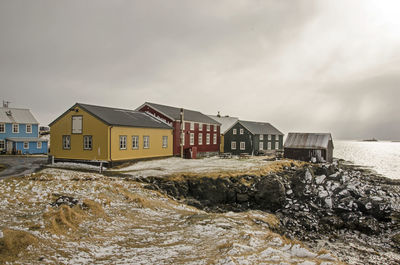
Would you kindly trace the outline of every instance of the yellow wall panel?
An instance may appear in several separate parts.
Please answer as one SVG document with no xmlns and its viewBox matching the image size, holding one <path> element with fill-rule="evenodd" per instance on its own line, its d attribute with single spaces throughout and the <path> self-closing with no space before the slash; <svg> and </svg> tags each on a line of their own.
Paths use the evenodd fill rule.
<svg viewBox="0 0 400 265">
<path fill-rule="evenodd" d="M 158 157 L 173 156 L 173 134 L 172 129 L 139 128 L 127 127 L 111 127 L 111 157 L 112 161 L 125 160 Z M 119 140 L 121 136 L 127 136 L 127 145 L 125 150 L 121 150 Z M 132 144 L 132 136 L 139 136 L 139 149 L 133 149 Z M 149 148 L 143 148 L 143 136 L 150 136 L 150 144 Z M 165 148 L 162 147 L 162 137 L 167 135 L 168 139 L 167 147 Z"/>
<path fill-rule="evenodd" d="M 50 135 L 50 154 L 56 158 L 84 160 L 109 160 L 109 126 L 79 107 L 75 107 L 79 112 L 71 111 L 62 117 L 51 126 Z M 72 115 L 82 115 L 82 134 L 72 134 Z M 83 145 L 83 135 L 92 135 L 92 150 L 84 150 Z M 64 150 L 62 144 L 62 139 L 63 135 L 71 135 L 71 146 L 70 150 Z"/>
</svg>

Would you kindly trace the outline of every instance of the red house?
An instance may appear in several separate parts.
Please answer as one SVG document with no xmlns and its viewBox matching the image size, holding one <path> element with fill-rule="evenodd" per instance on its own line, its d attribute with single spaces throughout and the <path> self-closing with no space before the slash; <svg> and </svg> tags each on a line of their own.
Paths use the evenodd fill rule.
<svg viewBox="0 0 400 265">
<path fill-rule="evenodd" d="M 220 123 L 198 111 L 183 109 L 183 149 L 186 157 L 199 157 L 219 154 L 220 138 Z M 135 110 L 145 112 L 173 127 L 174 132 L 173 133 L 173 154 L 180 157 L 181 151 L 181 108 L 174 107 L 152 103 L 146 102 Z"/>
</svg>

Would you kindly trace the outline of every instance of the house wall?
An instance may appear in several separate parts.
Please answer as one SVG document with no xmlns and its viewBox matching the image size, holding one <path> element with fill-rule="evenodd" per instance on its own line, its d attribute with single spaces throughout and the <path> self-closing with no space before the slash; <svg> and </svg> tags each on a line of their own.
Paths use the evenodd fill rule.
<svg viewBox="0 0 400 265">
<path fill-rule="evenodd" d="M 30 141 L 27 149 L 24 148 L 24 142 L 14 142 L 13 145 L 14 146 L 17 153 L 26 154 L 46 154 L 47 152 L 48 143 L 46 142 L 42 142 L 42 148 L 37 149 L 37 142 L 35 141 Z"/>
<path fill-rule="evenodd" d="M 139 159 L 148 158 L 173 156 L 173 136 L 172 129 L 141 128 L 125 127 L 111 127 L 111 160 L 115 161 Z M 127 136 L 127 144 L 126 149 L 120 149 L 120 136 Z M 133 149 L 132 144 L 132 136 L 139 136 L 139 149 Z M 143 136 L 149 136 L 150 143 L 149 148 L 143 148 Z M 168 139 L 167 148 L 162 147 L 162 137 L 167 135 Z"/>
<path fill-rule="evenodd" d="M 325 161 L 326 159 L 327 161 L 327 150 L 323 149 L 303 149 L 289 148 L 285 148 L 284 151 L 284 157 L 290 159 L 299 160 L 309 162 L 313 156 L 314 157 L 315 157 L 314 152 L 317 151 L 321 151 L 321 154 Z"/>
<path fill-rule="evenodd" d="M 260 141 L 264 142 L 263 143 L 263 150 L 271 150 L 276 150 L 276 145 L 278 145 L 278 149 L 281 150 L 283 149 L 283 135 L 271 135 L 271 139 L 269 141 L 268 134 L 264 134 L 263 136 L 263 140 L 260 140 L 259 141 L 260 135 L 258 134 L 256 134 L 254 138 L 254 146 L 255 154 L 259 149 L 259 145 Z M 271 148 L 269 149 L 268 148 L 268 143 L 271 143 Z"/>
<path fill-rule="evenodd" d="M 11 138 L 16 138 L 21 137 L 28 138 L 30 137 L 35 138 L 39 137 L 38 126 L 38 124 L 31 124 L 32 126 L 32 133 L 26 133 L 26 124 L 19 124 L 19 131 L 18 133 L 14 133 L 12 132 L 12 128 L 13 124 L 11 123 L 5 123 L 5 133 L 0 133 L 0 139 Z"/>
<path fill-rule="evenodd" d="M 232 153 L 234 155 L 239 155 L 243 153 L 253 154 L 254 138 L 254 136 L 244 127 L 239 123 L 236 123 L 232 128 L 225 133 L 224 138 L 224 152 Z M 232 140 L 236 142 L 236 148 L 235 150 L 231 149 L 231 144 Z M 245 150 L 240 150 L 240 142 L 245 142 Z M 237 133 L 236 135 L 232 134 L 234 129 L 237 129 Z M 241 127 L 244 131 L 243 135 L 240 134 L 240 131 Z"/>
<path fill-rule="evenodd" d="M 51 143 L 50 154 L 56 158 L 65 159 L 88 160 L 109 160 L 109 126 L 79 107 L 75 107 L 79 112 L 72 111 L 68 112 L 53 124 L 50 129 L 50 139 Z M 72 134 L 72 115 L 82 115 L 82 134 Z M 83 145 L 83 136 L 90 135 L 92 136 L 92 150 L 84 150 Z M 62 139 L 63 135 L 67 135 L 71 136 L 71 148 L 68 150 L 64 150 L 62 144 Z"/>
<path fill-rule="evenodd" d="M 217 153 L 219 152 L 221 140 L 220 135 L 220 125 L 211 125 L 209 133 L 207 130 L 206 124 L 201 124 L 202 131 L 199 130 L 199 123 L 194 121 L 194 130 L 190 130 L 190 124 L 187 124 L 192 121 L 184 121 L 184 135 L 185 139 L 184 144 L 184 150 L 192 147 L 196 147 L 198 153 Z M 180 121 L 174 121 L 169 118 L 163 114 L 152 108 L 146 105 L 138 111 L 146 112 L 151 114 L 155 117 L 159 119 L 163 120 L 167 123 L 172 125 L 173 129 L 173 156 L 180 156 L 181 142 L 181 136 L 180 134 L 181 130 L 181 126 Z M 190 133 L 194 133 L 194 144 L 190 146 Z M 198 139 L 200 133 L 204 134 L 203 135 L 203 142 L 200 146 Z M 206 145 L 206 134 L 208 133 L 210 134 L 210 144 Z M 217 139 L 216 144 L 213 144 L 213 136 L 215 132 Z M 218 128 L 214 132 L 214 126 Z"/>
</svg>

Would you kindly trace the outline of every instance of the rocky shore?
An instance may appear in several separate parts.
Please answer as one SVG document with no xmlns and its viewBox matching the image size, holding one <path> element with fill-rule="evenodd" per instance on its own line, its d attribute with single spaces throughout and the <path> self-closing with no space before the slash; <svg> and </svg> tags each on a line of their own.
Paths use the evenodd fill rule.
<svg viewBox="0 0 400 265">
<path fill-rule="evenodd" d="M 160 191 L 188 204 L 207 211 L 219 212 L 234 211 L 245 211 L 251 209 L 263 210 L 273 213 L 280 219 L 281 225 L 278 232 L 290 238 L 296 238 L 303 241 L 312 249 L 326 248 L 343 261 L 352 264 L 400 264 L 400 228 L 399 224 L 400 212 L 400 181 L 384 178 L 367 169 L 345 164 L 340 160 L 332 164 L 306 165 L 302 167 L 297 167 L 293 164 L 278 172 L 262 176 L 242 175 L 244 176 L 219 178 L 211 177 L 151 177 L 135 179 L 147 183 L 146 188 Z"/>
</svg>

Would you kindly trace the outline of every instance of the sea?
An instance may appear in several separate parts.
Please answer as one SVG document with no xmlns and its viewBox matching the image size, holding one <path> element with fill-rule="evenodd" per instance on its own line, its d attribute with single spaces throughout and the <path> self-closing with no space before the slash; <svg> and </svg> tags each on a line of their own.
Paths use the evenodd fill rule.
<svg viewBox="0 0 400 265">
<path fill-rule="evenodd" d="M 357 165 L 368 167 L 374 170 L 378 173 L 386 177 L 394 179 L 400 179 L 400 142 L 379 141 L 375 142 L 340 140 L 336 140 L 334 143 L 334 157 L 343 159 L 351 162 Z"/>
</svg>

